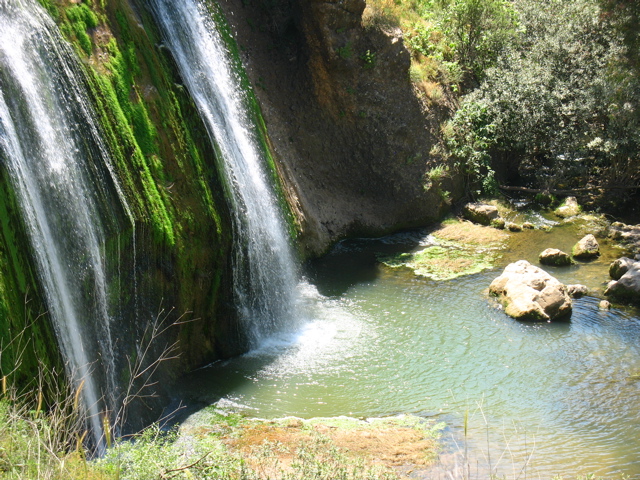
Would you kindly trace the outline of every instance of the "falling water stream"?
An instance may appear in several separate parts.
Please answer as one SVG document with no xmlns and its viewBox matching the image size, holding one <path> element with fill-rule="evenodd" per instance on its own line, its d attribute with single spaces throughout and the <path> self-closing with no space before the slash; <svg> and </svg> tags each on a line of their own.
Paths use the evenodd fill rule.
<svg viewBox="0 0 640 480">
<path fill-rule="evenodd" d="M 100 447 L 102 427 L 100 414 L 115 407 L 115 396 L 118 389 L 111 321 L 119 314 L 119 301 L 110 302 L 108 292 L 110 282 L 116 281 L 113 265 L 109 265 L 105 253 L 107 239 L 121 230 L 116 219 L 131 217 L 111 170 L 109 158 L 86 94 L 84 78 L 73 50 L 61 38 L 55 24 L 35 0 L 2 0 L 0 4 L 0 157 L 14 184 L 54 326 L 66 360 L 69 374 L 82 389 L 82 397 L 96 446 Z"/>
<path fill-rule="evenodd" d="M 252 346 L 257 346 L 268 334 L 292 324 L 295 320 L 294 309 L 298 278 L 295 260 L 290 245 L 285 222 L 267 170 L 255 127 L 255 120 L 250 117 L 247 97 L 231 54 L 220 35 L 221 26 L 216 24 L 212 13 L 204 3 L 197 0 L 148 0 L 162 31 L 165 40 L 174 57 L 184 81 L 199 110 L 211 137 L 219 152 L 218 167 L 226 185 L 228 197 L 232 202 L 231 210 L 234 229 L 234 261 L 233 265 L 235 304 Z"/>
</svg>

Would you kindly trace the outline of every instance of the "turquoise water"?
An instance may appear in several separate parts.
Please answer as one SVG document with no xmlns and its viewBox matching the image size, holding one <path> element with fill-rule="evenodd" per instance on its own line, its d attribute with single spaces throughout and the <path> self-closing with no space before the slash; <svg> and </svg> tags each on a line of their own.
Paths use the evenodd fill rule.
<svg viewBox="0 0 640 480">
<path fill-rule="evenodd" d="M 593 473 L 602 477 L 623 474 L 640 476 L 640 316 L 633 310 L 600 311 L 596 296 L 575 300 L 573 316 L 567 321 L 539 324 L 520 323 L 508 317 L 486 296 L 487 288 L 506 263 L 523 257 L 534 263 L 539 252 L 551 245 L 568 251 L 580 235 L 575 227 L 561 227 L 550 234 L 538 231 L 514 234 L 500 266 L 487 272 L 442 282 L 418 277 L 408 270 L 387 268 L 377 263 L 375 253 L 414 249 L 427 237 L 423 231 L 373 241 L 361 240 L 339 245 L 330 255 L 308 267 L 308 279 L 300 285 L 304 327 L 299 331 L 271 338 L 250 354 L 197 371 L 182 386 L 182 399 L 190 405 L 218 404 L 264 418 L 291 415 L 306 417 L 347 415 L 367 417 L 409 413 L 447 421 L 442 465 L 432 474 L 461 476 L 462 469 L 482 477 L 489 471 L 511 478 L 565 476 Z M 608 263 L 621 253 L 606 246 L 600 260 L 550 272 L 566 283 L 586 283 L 592 290 L 602 289 L 607 280 Z M 462 432 L 465 414 L 470 421 L 467 436 Z"/>
</svg>

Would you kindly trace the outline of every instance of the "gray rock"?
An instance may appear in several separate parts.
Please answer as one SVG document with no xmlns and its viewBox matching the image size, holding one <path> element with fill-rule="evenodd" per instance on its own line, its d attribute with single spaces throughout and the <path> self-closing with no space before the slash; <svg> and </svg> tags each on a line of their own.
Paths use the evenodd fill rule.
<svg viewBox="0 0 640 480">
<path fill-rule="evenodd" d="M 596 239 L 592 234 L 588 234 L 576 243 L 572 249 L 572 253 L 575 258 L 584 259 L 589 259 L 594 258 L 600 255 L 599 249 L 599 245 Z"/>
<path fill-rule="evenodd" d="M 558 249 L 548 248 L 541 253 L 540 252 L 539 259 L 540 263 L 546 265 L 558 266 L 562 266 L 571 265 L 572 261 L 570 255 Z"/>
<path fill-rule="evenodd" d="M 526 320 L 548 321 L 570 315 L 572 311 L 572 301 L 565 286 L 546 272 L 524 260 L 520 260 L 507 266 L 501 275 L 490 284 L 490 293 L 496 295 L 504 306 L 507 314 L 514 318 Z"/>
<path fill-rule="evenodd" d="M 574 216 L 579 214 L 581 209 L 575 197 L 567 197 L 561 206 L 557 208 L 554 212 L 557 216 L 562 218 L 566 218 Z"/>
<path fill-rule="evenodd" d="M 568 294 L 573 298 L 580 298 L 584 296 L 589 294 L 589 290 L 587 286 L 579 284 L 571 284 L 573 285 L 568 285 L 566 286 Z"/>
<path fill-rule="evenodd" d="M 494 206 L 480 203 L 468 203 L 463 208 L 463 216 L 467 219 L 473 222 L 488 226 L 491 222 L 499 217 L 498 209 Z"/>
<path fill-rule="evenodd" d="M 615 280 L 619 280 L 637 261 L 627 257 L 623 257 L 618 259 L 611 263 L 609 270 L 610 277 Z"/>
</svg>

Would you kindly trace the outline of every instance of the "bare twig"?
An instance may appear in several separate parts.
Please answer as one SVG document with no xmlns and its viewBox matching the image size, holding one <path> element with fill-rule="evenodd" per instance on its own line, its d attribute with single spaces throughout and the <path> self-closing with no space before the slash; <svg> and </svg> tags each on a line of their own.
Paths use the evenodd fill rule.
<svg viewBox="0 0 640 480">
<path fill-rule="evenodd" d="M 189 465 L 177 468 L 165 470 L 161 475 L 161 478 L 166 480 L 177 477 L 177 475 L 166 476 L 170 473 L 179 472 L 187 470 L 196 466 L 213 452 L 207 452 L 206 454 L 196 461 Z"/>
</svg>

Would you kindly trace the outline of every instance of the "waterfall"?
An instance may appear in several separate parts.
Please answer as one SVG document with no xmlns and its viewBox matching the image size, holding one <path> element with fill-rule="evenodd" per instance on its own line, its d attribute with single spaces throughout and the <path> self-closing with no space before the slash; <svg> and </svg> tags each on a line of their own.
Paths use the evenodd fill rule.
<svg viewBox="0 0 640 480">
<path fill-rule="evenodd" d="M 109 156 L 85 90 L 86 84 L 74 52 L 60 36 L 56 26 L 35 0 L 1 0 L 0 5 L 0 161 L 9 174 L 17 195 L 51 316 L 70 376 L 77 388 L 82 384 L 82 400 L 95 446 L 102 446 L 102 415 L 116 407 L 118 385 L 112 323 L 119 314 L 119 300 L 110 301 L 109 288 L 119 288 L 116 269 L 106 257 L 107 241 L 121 230 L 118 219 L 132 218 L 111 169 Z"/>
<path fill-rule="evenodd" d="M 274 192 L 247 103 L 247 97 L 232 57 L 220 35 L 220 28 L 206 4 L 197 0 L 148 0 L 166 43 L 173 55 L 185 84 L 197 106 L 219 155 L 218 166 L 230 199 L 234 232 L 234 301 L 251 345 L 255 347 L 261 339 L 293 321 L 297 276 L 296 265 L 277 197 Z"/>
</svg>

